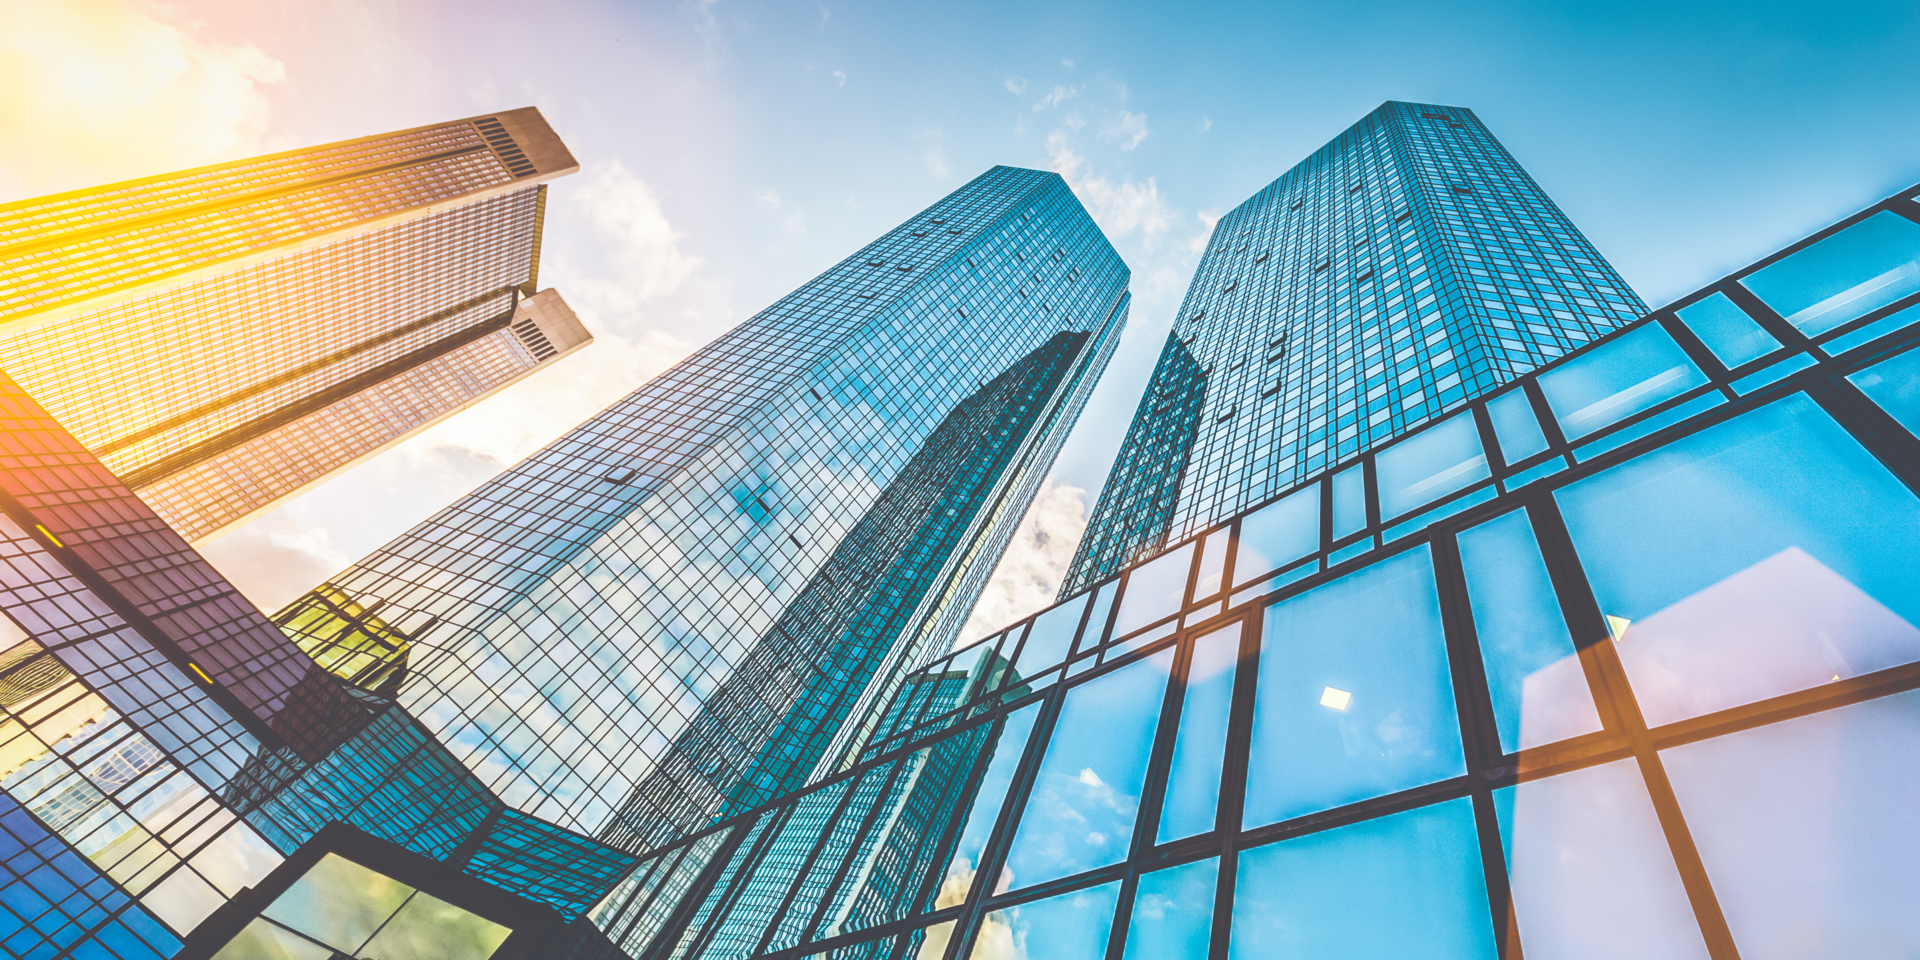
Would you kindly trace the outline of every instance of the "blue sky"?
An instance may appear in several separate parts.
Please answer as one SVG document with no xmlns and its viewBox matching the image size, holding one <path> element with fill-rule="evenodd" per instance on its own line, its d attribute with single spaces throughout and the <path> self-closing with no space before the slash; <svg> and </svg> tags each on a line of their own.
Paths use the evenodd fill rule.
<svg viewBox="0 0 1920 960">
<path fill-rule="evenodd" d="M 585 3 L 191 2 L 9 0 L 0 12 L 0 80 L 34 95 L 0 108 L 0 200 L 529 104 L 540 107 L 584 165 L 553 188 L 542 281 L 560 288 L 600 339 L 592 349 L 214 544 L 208 554 L 268 603 L 321 579 L 996 162 L 1063 172 L 1135 271 L 1131 331 L 1058 465 L 1059 488 L 1043 499 L 1048 546 L 1023 537 L 1007 572 L 1032 583 L 997 596 L 996 616 L 1028 606 L 1072 539 L 1074 508 L 1095 495 L 1213 220 L 1387 98 L 1471 106 L 1644 298 L 1656 306 L 1920 178 L 1920 7 L 1911 3 L 1302 3 L 1228 4 L 715 2 Z"/>
</svg>

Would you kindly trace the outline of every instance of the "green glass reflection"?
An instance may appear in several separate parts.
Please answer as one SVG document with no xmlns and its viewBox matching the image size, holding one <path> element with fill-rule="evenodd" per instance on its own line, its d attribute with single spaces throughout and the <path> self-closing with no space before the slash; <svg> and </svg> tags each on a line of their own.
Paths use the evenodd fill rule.
<svg viewBox="0 0 1920 960">
<path fill-rule="evenodd" d="M 379 960 L 485 960 L 511 935 L 511 930 L 425 893 L 418 893 L 376 934 L 363 951 L 364 955 Z"/>
<path fill-rule="evenodd" d="M 264 919 L 256 917 L 213 956 L 213 960 L 328 960 L 335 955 L 332 950 L 299 936 Z"/>
<path fill-rule="evenodd" d="M 1216 857 L 1142 875 L 1136 889 L 1122 960 L 1203 960 L 1208 955 L 1220 859 Z"/>
<path fill-rule="evenodd" d="M 414 891 L 412 887 L 329 852 L 261 913 L 265 916 L 350 954 L 358 950 Z"/>
</svg>

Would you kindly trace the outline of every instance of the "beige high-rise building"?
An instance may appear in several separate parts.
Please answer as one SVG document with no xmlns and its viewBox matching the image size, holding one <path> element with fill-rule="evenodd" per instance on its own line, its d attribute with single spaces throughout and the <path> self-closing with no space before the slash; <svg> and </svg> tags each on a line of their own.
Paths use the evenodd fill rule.
<svg viewBox="0 0 1920 960">
<path fill-rule="evenodd" d="M 0 206 L 0 366 L 189 541 L 201 542 L 588 344 L 591 338 L 556 291 L 537 288 L 546 181 L 577 171 L 579 165 L 535 108 L 524 108 Z"/>
</svg>

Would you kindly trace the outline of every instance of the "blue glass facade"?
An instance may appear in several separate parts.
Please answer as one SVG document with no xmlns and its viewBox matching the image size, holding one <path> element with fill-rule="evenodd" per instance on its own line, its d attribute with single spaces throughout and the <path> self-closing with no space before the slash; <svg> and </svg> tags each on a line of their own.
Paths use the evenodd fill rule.
<svg viewBox="0 0 1920 960">
<path fill-rule="evenodd" d="M 1128 272 L 1058 175 L 998 166 L 849 257 L 601 414 L 334 578 L 295 609 L 345 601 L 370 612 L 408 645 L 393 697 L 507 806 L 633 848 L 674 836 L 799 786 L 854 741 L 844 717 L 867 715 L 887 692 L 876 683 L 949 644 L 1103 367 L 1125 321 Z M 280 620 L 300 634 L 298 615 Z"/>
<path fill-rule="evenodd" d="M 610 941 L 631 957 L 935 958 L 1602 957 L 1902 956 L 1920 950 L 1920 834 L 1909 811 L 1920 747 L 1920 445 L 1920 187 L 1916 187 L 1397 436 L 1325 468 L 1000 632 L 913 670 L 850 770 L 651 852 L 592 915 Z"/>
<path fill-rule="evenodd" d="M 1063 587 L 1068 594 L 1165 545 L 1438 415 L 1640 315 L 1647 308 L 1468 109 L 1389 101 L 1222 218 L 1216 226 Z"/>
</svg>

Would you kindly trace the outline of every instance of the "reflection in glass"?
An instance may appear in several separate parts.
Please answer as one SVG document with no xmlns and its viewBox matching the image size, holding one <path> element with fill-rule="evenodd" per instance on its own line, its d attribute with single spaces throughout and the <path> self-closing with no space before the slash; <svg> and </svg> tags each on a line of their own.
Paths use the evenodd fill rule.
<svg viewBox="0 0 1920 960">
<path fill-rule="evenodd" d="M 1102 584 L 1095 593 L 1085 627 L 1075 647 L 1076 653 L 1089 651 L 1098 646 L 1105 638 L 1105 631 L 1115 595 L 1120 582 L 1116 579 Z"/>
<path fill-rule="evenodd" d="M 934 904 L 936 910 L 962 903 L 971 886 L 980 858 L 1004 801 L 1039 712 L 1040 704 L 1035 703 L 1007 715 L 973 801 L 963 821 L 958 840 Z"/>
<path fill-rule="evenodd" d="M 1920 290 L 1920 225 L 1889 211 L 1883 211 L 1760 270 L 1739 282 L 1808 336 L 1814 336 Z"/>
<path fill-rule="evenodd" d="M 1564 517 L 1648 724 L 1667 723 L 1920 659 L 1920 577 L 1913 576 L 1913 558 L 1920 553 L 1920 502 L 1807 396 L 1795 394 L 1556 491 Z"/>
<path fill-rule="evenodd" d="M 1216 857 L 1142 875 L 1136 888 L 1122 960 L 1204 960 L 1208 953 L 1217 884 L 1219 861 Z"/>
<path fill-rule="evenodd" d="M 1381 517 L 1388 518 L 1399 516 L 1491 475 L 1473 416 L 1468 412 L 1462 412 L 1380 452 L 1375 463 Z"/>
<path fill-rule="evenodd" d="M 969 955 L 972 960 L 1012 960 L 1026 958 L 1053 960 L 1101 960 L 1105 955 L 1121 884 L 1115 882 L 991 912 L 984 917 Z"/>
<path fill-rule="evenodd" d="M 1195 639 L 1189 665 L 1156 843 L 1162 843 L 1210 831 L 1215 827 L 1235 669 L 1240 645 L 1240 626 L 1238 622 Z"/>
<path fill-rule="evenodd" d="M 1920 884 L 1920 819 L 1913 815 L 1914 798 L 1920 795 L 1920 692 L 1909 692 L 1668 749 L 1661 754 L 1672 785 L 1738 949 L 1743 957 L 1908 957 L 1920 955 L 1920 910 L 1914 909 Z"/>
<path fill-rule="evenodd" d="M 1460 534 L 1458 542 L 1480 649 L 1484 661 L 1502 749 L 1511 752 L 1602 729 L 1600 720 L 1525 509 L 1511 512 Z"/>
<path fill-rule="evenodd" d="M 1026 637 L 1025 644 L 1019 655 L 1016 672 L 1025 676 L 1059 664 L 1066 659 L 1082 614 L 1086 608 L 1088 597 L 1084 594 L 1044 612 L 1034 619 Z"/>
<path fill-rule="evenodd" d="M 1068 690 L 1047 744 L 996 891 L 1024 887 L 1119 862 L 1128 851 L 1158 719 L 1161 712 L 1173 650 L 1167 650 Z"/>
<path fill-rule="evenodd" d="M 213 960 L 328 960 L 336 955 L 333 950 L 291 932 L 264 919 L 256 917 L 213 956 Z"/>
<path fill-rule="evenodd" d="M 1497 957 L 1470 799 L 1462 798 L 1242 851 L 1236 876 L 1229 960 L 1263 960 L 1270 957 L 1333 958 L 1421 958 L 1425 960 L 1464 960 Z"/>
<path fill-rule="evenodd" d="M 1611 960 L 1628 957 L 1649 960 L 1704 960 L 1707 953 L 1675 863 L 1634 759 L 1625 759 L 1494 791 L 1523 951 L 1528 960 Z"/>
<path fill-rule="evenodd" d="M 1118 637 L 1177 612 L 1183 605 L 1194 553 L 1193 543 L 1189 543 L 1131 571 L 1120 599 L 1120 608 L 1115 617 L 1113 635 Z"/>
<path fill-rule="evenodd" d="M 1430 557 L 1423 545 L 1269 607 L 1261 644 L 1243 824 L 1251 828 L 1463 774 L 1464 766 Z M 1346 694 L 1344 709 L 1323 703 L 1329 689 Z"/>
<path fill-rule="evenodd" d="M 1332 477 L 1332 537 L 1337 540 L 1362 529 L 1366 526 L 1366 502 L 1363 469 L 1362 465 L 1357 464 Z"/>
<path fill-rule="evenodd" d="M 1313 483 L 1241 519 L 1235 566 L 1235 582 L 1243 584 L 1266 572 L 1318 551 L 1320 547 L 1320 483 Z"/>
<path fill-rule="evenodd" d="M 1538 382 L 1566 437 L 1572 441 L 1709 382 L 1666 331 L 1656 324 L 1647 324 L 1620 336 L 1604 346 L 1540 375 Z"/>
<path fill-rule="evenodd" d="M 1727 368 L 1734 368 L 1762 357 L 1778 349 L 1780 344 L 1755 321 L 1723 294 L 1716 292 L 1709 297 L 1676 311 L 1681 319 L 1712 351 Z"/>
<path fill-rule="evenodd" d="M 1920 434 L 1920 349 L 1906 352 L 1850 375 L 1848 379 L 1891 416 L 1910 431 Z"/>
<path fill-rule="evenodd" d="M 1487 409 L 1505 462 L 1510 465 L 1548 449 L 1548 442 L 1524 390 L 1514 389 L 1488 402 Z"/>
<path fill-rule="evenodd" d="M 418 893 L 381 929 L 362 951 L 363 955 L 381 960 L 481 960 L 491 955 L 511 933 L 509 929 L 424 893 Z"/>
<path fill-rule="evenodd" d="M 1221 590 L 1230 529 L 1222 528 L 1208 535 L 1203 544 L 1193 592 L 1196 601 L 1213 596 Z"/>
<path fill-rule="evenodd" d="M 328 853 L 263 911 L 262 915 L 349 953 L 358 949 L 413 894 L 413 888 L 335 854 Z"/>
</svg>

